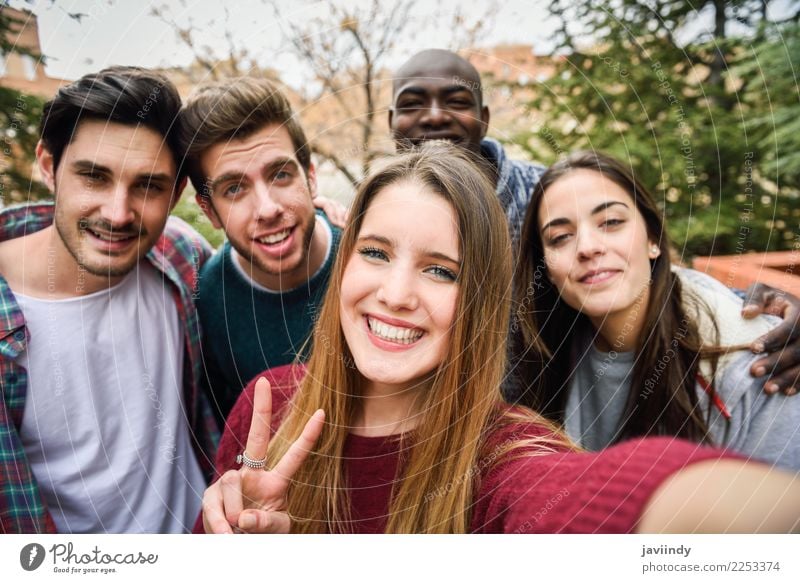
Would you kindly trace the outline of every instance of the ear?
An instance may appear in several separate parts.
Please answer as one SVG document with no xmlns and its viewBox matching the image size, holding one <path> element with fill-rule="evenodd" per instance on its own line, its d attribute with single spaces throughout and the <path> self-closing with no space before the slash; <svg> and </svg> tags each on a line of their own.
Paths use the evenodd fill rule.
<svg viewBox="0 0 800 583">
<path fill-rule="evenodd" d="M 183 177 L 176 185 L 176 187 L 173 193 L 173 198 L 170 207 L 170 211 L 174 210 L 179 201 L 184 190 L 187 184 L 187 177 Z"/>
<path fill-rule="evenodd" d="M 654 260 L 661 255 L 661 250 L 659 246 L 655 243 L 651 241 L 648 241 L 648 256 L 650 260 Z"/>
<path fill-rule="evenodd" d="M 318 194 L 316 171 L 314 164 L 310 163 L 307 173 L 307 182 L 312 199 L 316 198 Z"/>
<path fill-rule="evenodd" d="M 482 138 L 485 137 L 488 130 L 490 119 L 490 111 L 488 106 L 483 105 L 481 112 L 481 118 L 483 125 Z"/>
<path fill-rule="evenodd" d="M 54 159 L 51 153 L 44 145 L 42 141 L 38 141 L 36 148 L 36 158 L 42 176 L 42 180 L 51 192 L 55 195 L 55 178 L 56 170 L 54 164 Z"/>
<path fill-rule="evenodd" d="M 210 197 L 202 196 L 198 193 L 195 193 L 195 199 L 197 204 L 212 224 L 215 229 L 222 229 L 223 227 L 218 215 L 211 202 Z"/>
</svg>

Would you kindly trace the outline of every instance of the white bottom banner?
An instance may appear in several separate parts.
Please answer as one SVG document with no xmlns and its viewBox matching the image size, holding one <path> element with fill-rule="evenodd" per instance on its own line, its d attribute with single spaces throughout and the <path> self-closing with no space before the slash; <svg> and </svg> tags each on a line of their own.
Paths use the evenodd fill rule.
<svg viewBox="0 0 800 583">
<path fill-rule="evenodd" d="M 0 535 L 0 569 L 3 581 L 75 581 L 87 579 L 112 582 L 178 581 L 182 583 L 249 579 L 268 582 L 330 581 L 398 583 L 439 581 L 478 582 L 535 582 L 549 576 L 564 581 L 586 580 L 622 582 L 629 581 L 800 581 L 797 556 L 800 538 L 788 535 L 609 535 L 377 536 L 243 536 L 135 535 Z"/>
</svg>

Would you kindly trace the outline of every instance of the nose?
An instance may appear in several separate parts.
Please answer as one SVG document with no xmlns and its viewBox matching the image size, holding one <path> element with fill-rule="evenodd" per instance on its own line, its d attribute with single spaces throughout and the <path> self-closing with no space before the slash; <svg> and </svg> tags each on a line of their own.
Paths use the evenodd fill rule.
<svg viewBox="0 0 800 583">
<path fill-rule="evenodd" d="M 433 100 L 428 108 L 424 109 L 421 121 L 420 119 L 421 124 L 432 127 L 439 127 L 448 123 L 449 119 L 448 111 L 442 107 L 438 100 Z"/>
<path fill-rule="evenodd" d="M 392 311 L 411 311 L 417 309 L 419 301 L 416 286 L 416 279 L 414 270 L 407 266 L 395 262 L 391 267 L 379 286 L 376 295 L 377 300 L 385 305 Z"/>
<path fill-rule="evenodd" d="M 579 259 L 590 259 L 596 256 L 604 254 L 606 250 L 605 234 L 594 229 L 588 228 L 578 230 L 577 237 L 577 252 Z"/>
<path fill-rule="evenodd" d="M 117 183 L 110 197 L 101 208 L 101 217 L 113 227 L 123 227 L 133 222 L 135 218 L 135 213 L 131 204 L 131 198 L 125 184 Z"/>
<path fill-rule="evenodd" d="M 273 221 L 280 216 L 283 211 L 283 207 L 277 199 L 270 184 L 264 181 L 260 181 L 255 184 L 255 189 L 254 206 L 253 210 L 255 219 L 267 222 Z"/>
</svg>

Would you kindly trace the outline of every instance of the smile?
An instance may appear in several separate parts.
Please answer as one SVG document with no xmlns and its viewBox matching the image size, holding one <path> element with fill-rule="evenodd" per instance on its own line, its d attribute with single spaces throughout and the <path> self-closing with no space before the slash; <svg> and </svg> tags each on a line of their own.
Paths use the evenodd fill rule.
<svg viewBox="0 0 800 583">
<path fill-rule="evenodd" d="M 268 245 L 272 245 L 277 244 L 283 241 L 288 238 L 291 233 L 292 228 L 287 228 L 282 231 L 261 237 L 256 239 L 256 241 L 262 244 Z"/>
<path fill-rule="evenodd" d="M 580 283 L 592 284 L 601 283 L 610 279 L 621 272 L 618 270 L 598 270 L 596 271 L 591 271 L 579 279 Z"/>
<path fill-rule="evenodd" d="M 450 143 L 457 144 L 461 142 L 461 137 L 456 135 L 450 134 L 440 134 L 430 133 L 416 139 L 418 144 L 430 141 L 448 142 Z"/>
<path fill-rule="evenodd" d="M 367 317 L 368 326 L 371 333 L 382 340 L 402 345 L 409 345 L 417 341 L 424 335 L 424 331 L 414 328 L 392 326 L 373 317 Z"/>
<path fill-rule="evenodd" d="M 127 241 L 136 237 L 136 234 L 117 234 L 105 233 L 97 231 L 90 229 L 86 230 L 95 237 L 104 241 L 113 242 Z"/>
</svg>

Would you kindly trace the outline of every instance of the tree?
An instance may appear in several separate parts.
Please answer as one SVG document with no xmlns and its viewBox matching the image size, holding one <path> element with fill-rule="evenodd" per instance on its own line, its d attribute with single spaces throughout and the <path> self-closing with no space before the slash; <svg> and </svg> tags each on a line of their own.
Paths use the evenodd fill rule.
<svg viewBox="0 0 800 583">
<path fill-rule="evenodd" d="M 629 162 L 643 182 L 653 188 L 661 201 L 673 240 L 681 255 L 730 253 L 786 247 L 784 235 L 772 221 L 777 198 L 786 199 L 764 178 L 762 142 L 749 121 L 753 107 L 741 99 L 742 80 L 729 71 L 729 62 L 743 54 L 764 18 L 768 0 L 703 0 L 691 3 L 677 0 L 607 0 L 577 5 L 563 0 L 551 4 L 551 11 L 560 24 L 557 34 L 559 50 L 567 54 L 555 76 L 543 85 L 538 97 L 530 104 L 537 123 L 517 137 L 517 141 L 547 162 L 564 152 L 580 148 L 603 149 Z M 713 23 L 710 30 L 703 29 L 689 37 L 690 24 L 705 16 Z M 746 32 L 731 34 L 733 22 Z"/>
<path fill-rule="evenodd" d="M 742 82 L 741 98 L 749 113 L 745 125 L 758 149 L 760 160 L 757 169 L 760 178 L 770 185 L 767 208 L 773 212 L 767 223 L 780 238 L 774 245 L 795 250 L 800 249 L 800 203 L 800 101 L 797 66 L 800 61 L 800 25 L 795 21 L 779 26 L 764 26 L 755 42 L 740 54 L 734 62 L 733 72 Z M 773 199 L 772 192 L 779 193 Z"/>
<path fill-rule="evenodd" d="M 42 184 L 31 180 L 31 169 L 35 159 L 34 154 L 38 136 L 38 124 L 41 117 L 43 102 L 40 98 L 5 87 L 0 87 L 0 122 L 2 126 L 0 133 L 2 155 L 0 159 L 0 207 L 13 203 L 49 197 L 49 192 Z M 13 15 L 5 6 L 0 6 L 0 58 L 5 59 L 11 53 L 27 55 L 37 59 L 43 58 L 30 48 L 21 46 L 15 42 L 17 31 L 26 23 Z"/>
<path fill-rule="evenodd" d="M 381 106 L 389 102 L 390 80 L 387 75 L 387 61 L 408 51 L 417 35 L 434 27 L 448 31 L 451 48 L 471 46 L 490 28 L 496 4 L 489 1 L 483 14 L 468 19 L 458 10 L 454 13 L 432 12 L 416 0 L 312 3 L 306 2 L 313 15 L 302 22 L 286 18 L 287 6 L 274 0 L 262 0 L 263 21 L 277 24 L 285 45 L 308 75 L 301 90 L 290 90 L 317 159 L 332 164 L 353 186 L 367 172 L 376 157 L 393 151 L 386 129 L 386 119 Z M 253 48 L 243 44 L 230 32 L 227 12 L 224 22 L 215 22 L 216 27 L 224 29 L 225 45 L 219 49 L 201 41 L 199 33 L 203 27 L 190 19 L 182 20 L 170 16 L 174 7 L 163 5 L 153 9 L 153 13 L 173 28 L 178 39 L 191 50 L 196 62 L 209 78 L 215 79 L 263 72 L 270 55 L 255 56 Z M 301 2 L 292 7 L 292 12 L 301 12 L 305 5 Z"/>
</svg>

